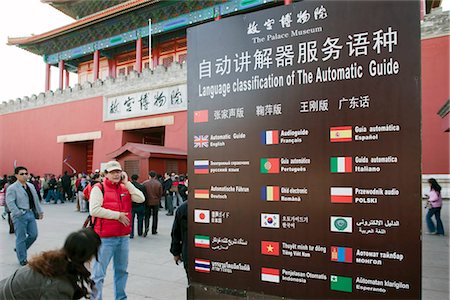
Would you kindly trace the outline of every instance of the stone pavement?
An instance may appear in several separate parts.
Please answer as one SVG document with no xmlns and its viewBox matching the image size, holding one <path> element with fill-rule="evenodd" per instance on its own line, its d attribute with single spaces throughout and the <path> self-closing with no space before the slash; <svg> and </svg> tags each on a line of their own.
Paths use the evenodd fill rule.
<svg viewBox="0 0 450 300">
<path fill-rule="evenodd" d="M 173 217 L 165 216 L 165 211 L 161 210 L 159 216 L 159 226 L 157 235 L 150 235 L 146 238 L 136 237 L 130 241 L 129 277 L 127 288 L 127 292 L 130 300 L 150 299 L 167 300 L 186 299 L 186 290 L 187 282 L 182 265 L 176 266 L 169 251 L 170 243 L 170 233 Z M 423 235 L 423 249 L 422 300 L 440 300 L 449 299 L 449 210 L 450 203 L 445 201 L 442 216 L 447 236 L 441 236 Z M 29 254 L 35 254 L 42 251 L 61 247 L 66 236 L 71 232 L 80 228 L 87 214 L 74 212 L 75 204 L 71 203 L 66 203 L 61 205 L 44 205 L 45 218 L 38 222 L 39 236 L 35 244 L 31 247 Z M 6 221 L 0 219 L 0 278 L 6 277 L 19 267 L 15 254 L 12 250 L 14 246 L 14 235 L 9 235 Z M 109 267 L 104 291 L 106 300 L 113 299 L 112 276 L 112 271 Z M 423 221 L 424 232 L 426 231 L 425 222 Z"/>
</svg>

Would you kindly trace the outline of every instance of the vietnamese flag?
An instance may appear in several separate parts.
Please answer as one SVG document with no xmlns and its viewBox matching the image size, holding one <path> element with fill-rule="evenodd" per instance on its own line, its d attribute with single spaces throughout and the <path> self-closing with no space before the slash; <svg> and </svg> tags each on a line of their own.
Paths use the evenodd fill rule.
<svg viewBox="0 0 450 300">
<path fill-rule="evenodd" d="M 261 241 L 261 254 L 266 255 L 278 256 L 280 255 L 279 242 L 263 241 Z"/>
<path fill-rule="evenodd" d="M 331 157 L 330 160 L 330 169 L 331 173 L 351 173 L 352 171 L 352 157 Z"/>
<path fill-rule="evenodd" d="M 344 126 L 340 127 L 331 127 L 330 130 L 330 142 L 347 142 L 352 141 L 352 127 L 350 126 Z"/>
<path fill-rule="evenodd" d="M 197 111 L 194 111 L 194 123 L 197 123 L 208 122 L 208 110 L 201 110 Z"/>
<path fill-rule="evenodd" d="M 260 172 L 264 174 L 270 173 L 273 174 L 278 174 L 280 171 L 280 159 L 278 158 L 261 158 L 260 161 Z"/>
</svg>

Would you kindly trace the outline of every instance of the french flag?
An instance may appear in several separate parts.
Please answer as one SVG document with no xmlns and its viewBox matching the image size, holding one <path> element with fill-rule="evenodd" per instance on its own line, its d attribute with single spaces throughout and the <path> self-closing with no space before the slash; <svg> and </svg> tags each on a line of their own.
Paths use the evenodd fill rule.
<svg viewBox="0 0 450 300">
<path fill-rule="evenodd" d="M 270 131 L 265 131 L 261 132 L 261 144 L 267 145 L 278 144 L 279 144 L 279 131 L 277 130 L 268 130 Z"/>
</svg>

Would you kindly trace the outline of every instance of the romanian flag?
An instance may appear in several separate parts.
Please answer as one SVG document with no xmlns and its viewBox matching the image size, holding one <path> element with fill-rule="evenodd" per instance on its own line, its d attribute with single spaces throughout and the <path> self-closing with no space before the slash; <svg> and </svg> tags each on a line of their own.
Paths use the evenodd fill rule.
<svg viewBox="0 0 450 300">
<path fill-rule="evenodd" d="M 261 144 L 270 145 L 275 144 L 279 144 L 279 131 L 277 130 L 271 130 L 269 131 L 263 131 L 261 134 Z"/>
<path fill-rule="evenodd" d="M 195 259 L 195 271 L 200 272 L 206 273 L 210 273 L 210 262 L 209 260 L 199 259 Z"/>
<path fill-rule="evenodd" d="M 199 123 L 208 122 L 208 110 L 201 110 L 197 111 L 194 111 L 194 123 Z"/>
<path fill-rule="evenodd" d="M 264 174 L 270 173 L 273 174 L 278 174 L 280 171 L 280 159 L 278 158 L 261 158 L 260 161 L 260 172 Z"/>
<path fill-rule="evenodd" d="M 194 192 L 194 198 L 197 199 L 209 199 L 209 190 L 207 189 L 195 189 Z"/>
<path fill-rule="evenodd" d="M 353 254 L 352 252 L 352 248 L 342 247 L 331 246 L 331 261 L 348 263 L 352 263 L 352 258 Z"/>
<path fill-rule="evenodd" d="M 331 157 L 330 160 L 330 171 L 333 173 L 351 173 L 352 171 L 352 157 Z"/>
<path fill-rule="evenodd" d="M 210 246 L 210 237 L 208 236 L 199 235 L 195 235 L 194 240 L 195 247 L 202 248 L 209 248 Z"/>
<path fill-rule="evenodd" d="M 261 241 L 261 254 L 267 255 L 278 256 L 280 255 L 279 242 L 265 241 Z"/>
<path fill-rule="evenodd" d="M 280 190 L 279 186 L 263 186 L 261 189 L 261 198 L 262 200 L 271 201 L 279 201 L 280 199 Z"/>
<path fill-rule="evenodd" d="M 347 142 L 352 141 L 352 127 L 350 126 L 345 126 L 341 127 L 331 127 L 330 130 L 330 142 Z"/>
<path fill-rule="evenodd" d="M 261 280 L 263 281 L 276 283 L 280 283 L 280 269 L 264 268 L 265 267 L 261 268 Z"/>
<path fill-rule="evenodd" d="M 209 161 L 207 160 L 195 160 L 194 163 L 194 174 L 208 174 L 209 172 Z"/>
<path fill-rule="evenodd" d="M 330 190 L 331 199 L 331 203 L 352 203 L 353 201 L 353 189 L 350 187 L 331 187 Z"/>
</svg>

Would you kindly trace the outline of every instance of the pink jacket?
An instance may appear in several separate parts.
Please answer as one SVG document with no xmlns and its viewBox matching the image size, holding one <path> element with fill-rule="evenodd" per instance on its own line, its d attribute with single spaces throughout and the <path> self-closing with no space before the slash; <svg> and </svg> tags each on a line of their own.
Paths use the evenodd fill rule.
<svg viewBox="0 0 450 300">
<path fill-rule="evenodd" d="M 428 200 L 433 208 L 441 207 L 442 205 L 442 198 L 439 192 L 438 192 L 434 190 L 430 190 L 430 191 L 428 194 L 429 198 Z"/>
</svg>

